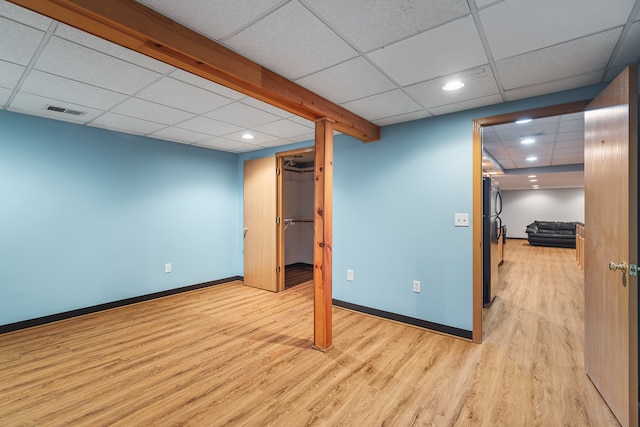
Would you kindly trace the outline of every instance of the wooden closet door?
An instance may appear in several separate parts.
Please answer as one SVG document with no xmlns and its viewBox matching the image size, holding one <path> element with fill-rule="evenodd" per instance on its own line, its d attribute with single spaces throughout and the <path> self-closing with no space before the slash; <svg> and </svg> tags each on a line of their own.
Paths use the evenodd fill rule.
<svg viewBox="0 0 640 427">
<path fill-rule="evenodd" d="M 276 217 L 277 213 L 276 204 L 276 157 L 269 157 L 245 161 L 244 169 L 244 283 L 249 286 L 276 292 L 277 288 L 277 230 Z"/>
</svg>

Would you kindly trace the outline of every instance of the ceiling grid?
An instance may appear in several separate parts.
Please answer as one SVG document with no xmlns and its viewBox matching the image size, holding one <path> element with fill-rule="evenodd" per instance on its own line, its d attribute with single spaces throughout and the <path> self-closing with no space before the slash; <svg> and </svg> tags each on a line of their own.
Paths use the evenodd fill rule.
<svg viewBox="0 0 640 427">
<path fill-rule="evenodd" d="M 608 82 L 626 65 L 640 60 L 640 0 L 537 0 L 394 0 L 265 0 L 258 3 L 251 0 L 193 0 L 178 3 L 168 0 L 141 0 L 137 2 L 170 18 L 380 126 Z M 0 108 L 7 110 L 237 153 L 313 139 L 313 122 L 194 75 L 100 39 L 10 3 L 0 0 Z M 541 144 L 540 159 L 552 166 L 576 162 L 575 140 L 561 140 L 563 123 L 558 122 L 557 142 Z M 487 149 L 508 170 L 525 164 L 522 147 L 493 146 L 487 141 Z M 457 92 L 444 92 L 441 86 L 453 78 L 464 80 L 465 86 Z M 51 112 L 47 105 L 86 112 L 80 116 Z M 247 131 L 255 134 L 253 141 L 241 138 Z"/>
</svg>

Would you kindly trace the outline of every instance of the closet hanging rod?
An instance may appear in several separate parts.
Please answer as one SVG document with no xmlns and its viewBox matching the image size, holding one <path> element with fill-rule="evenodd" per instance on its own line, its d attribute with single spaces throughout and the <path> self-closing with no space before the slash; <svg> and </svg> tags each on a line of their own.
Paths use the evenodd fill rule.
<svg viewBox="0 0 640 427">
<path fill-rule="evenodd" d="M 294 225 L 297 223 L 313 223 L 314 221 L 313 219 L 305 218 L 287 218 L 284 220 L 285 226 L 285 231 L 290 225 Z"/>
</svg>

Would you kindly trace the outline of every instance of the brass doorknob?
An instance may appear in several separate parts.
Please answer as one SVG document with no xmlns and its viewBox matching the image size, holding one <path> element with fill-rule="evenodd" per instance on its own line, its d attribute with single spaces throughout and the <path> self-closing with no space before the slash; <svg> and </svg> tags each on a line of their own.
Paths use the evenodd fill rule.
<svg viewBox="0 0 640 427">
<path fill-rule="evenodd" d="M 615 264 L 617 263 L 611 262 L 609 264 L 609 269 L 612 271 L 618 270 L 623 272 L 623 274 L 626 274 L 628 265 L 624 262 L 626 261 L 623 261 L 619 264 Z"/>
</svg>

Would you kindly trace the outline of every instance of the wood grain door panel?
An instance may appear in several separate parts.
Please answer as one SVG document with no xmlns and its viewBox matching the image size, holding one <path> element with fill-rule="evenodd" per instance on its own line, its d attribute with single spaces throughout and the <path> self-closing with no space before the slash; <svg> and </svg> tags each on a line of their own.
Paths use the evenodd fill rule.
<svg viewBox="0 0 640 427">
<path fill-rule="evenodd" d="M 244 226 L 245 230 L 244 241 L 244 283 L 249 286 L 276 292 L 277 288 L 277 231 L 276 216 L 277 212 L 276 201 L 276 157 L 270 157 L 245 161 L 244 168 Z"/>
<path fill-rule="evenodd" d="M 617 271 L 610 271 L 608 262 L 637 264 L 637 66 L 627 69 L 590 103 L 585 112 L 585 359 L 585 368 L 590 378 L 623 426 L 638 426 L 638 310 L 637 277 Z"/>
</svg>

